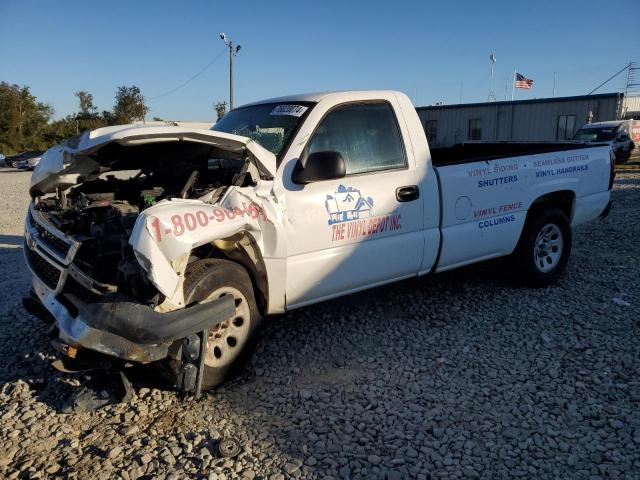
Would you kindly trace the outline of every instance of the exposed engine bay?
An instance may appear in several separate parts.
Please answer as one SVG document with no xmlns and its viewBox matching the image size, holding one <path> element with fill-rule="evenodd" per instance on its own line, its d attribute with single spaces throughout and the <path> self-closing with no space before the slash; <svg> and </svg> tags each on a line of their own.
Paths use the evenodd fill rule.
<svg viewBox="0 0 640 480">
<path fill-rule="evenodd" d="M 157 304 L 162 301 L 156 288 L 150 283 L 135 256 L 129 241 L 138 214 L 161 201 L 174 198 L 198 199 L 207 203 L 216 203 L 230 186 L 253 186 L 260 175 L 255 165 L 243 154 L 221 149 L 209 144 L 173 141 L 131 146 L 110 144 L 89 157 L 99 165 L 97 172 L 86 175 L 76 185 L 62 185 L 56 192 L 34 198 L 35 207 L 50 224 L 80 244 L 73 258 L 73 265 L 105 290 L 123 292 L 149 304 Z"/>
</svg>

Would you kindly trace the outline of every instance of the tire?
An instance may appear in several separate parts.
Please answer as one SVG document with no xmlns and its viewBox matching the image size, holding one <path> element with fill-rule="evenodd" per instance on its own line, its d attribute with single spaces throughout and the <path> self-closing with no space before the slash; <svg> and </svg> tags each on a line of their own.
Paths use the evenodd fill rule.
<svg viewBox="0 0 640 480">
<path fill-rule="evenodd" d="M 572 244 L 572 231 L 568 220 L 562 211 L 556 208 L 547 208 L 532 212 L 525 226 L 517 247 L 514 253 L 516 270 L 517 275 L 521 281 L 530 286 L 537 287 L 544 287 L 555 283 L 564 271 L 570 256 Z"/>
<path fill-rule="evenodd" d="M 616 157 L 616 164 L 623 164 L 627 163 L 630 158 L 630 153 L 624 156 Z"/>
<path fill-rule="evenodd" d="M 262 317 L 255 300 L 254 291 L 250 276 L 244 268 L 237 263 L 222 259 L 203 259 L 195 262 L 189 266 L 185 274 L 184 290 L 185 304 L 198 303 L 225 295 L 233 295 L 236 300 L 236 315 L 222 323 L 217 329 L 212 329 L 209 333 L 202 382 L 202 390 L 209 390 L 222 384 L 242 368 L 250 357 L 255 345 L 256 336 Z M 175 385 L 181 362 L 169 356 L 157 365 L 164 377 Z"/>
</svg>

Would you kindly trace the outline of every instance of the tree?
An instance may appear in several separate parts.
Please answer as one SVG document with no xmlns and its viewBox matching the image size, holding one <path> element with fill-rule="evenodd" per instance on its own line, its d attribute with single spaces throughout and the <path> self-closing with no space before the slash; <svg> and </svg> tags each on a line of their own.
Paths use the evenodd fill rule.
<svg viewBox="0 0 640 480">
<path fill-rule="evenodd" d="M 79 102 L 78 112 L 68 115 L 64 118 L 52 121 L 53 109 L 50 105 L 39 101 L 30 91 L 29 87 L 0 82 L 0 152 L 6 155 L 26 150 L 44 150 L 84 131 L 111 125 L 130 123 L 137 119 L 142 119 L 149 110 L 138 87 L 134 86 L 124 86 L 117 88 L 114 111 L 103 110 L 100 114 L 93 102 L 93 95 L 87 91 L 81 90 L 74 93 Z"/>
<path fill-rule="evenodd" d="M 42 137 L 48 127 L 48 123 L 53 114 L 53 108 L 49 105 L 38 101 L 27 86 L 11 85 L 6 82 L 0 82 L 0 150 L 4 153 L 12 153 L 27 149 L 38 149 L 46 146 L 46 142 Z"/>
<path fill-rule="evenodd" d="M 115 98 L 115 104 L 113 112 L 114 117 L 117 124 L 129 124 L 136 120 L 143 120 L 149 109 L 145 104 L 145 100 L 139 88 L 135 85 L 130 87 L 126 86 L 121 86 L 117 88 Z"/>
<path fill-rule="evenodd" d="M 112 126 L 117 124 L 116 119 L 116 118 L 113 112 L 107 110 L 103 110 L 101 116 L 103 121 L 105 125 Z"/>
<path fill-rule="evenodd" d="M 79 101 L 79 110 L 73 118 L 69 118 L 64 120 L 75 124 L 75 135 L 79 134 L 81 131 L 92 130 L 108 125 L 107 119 L 104 115 L 102 116 L 97 112 L 97 108 L 93 102 L 93 95 L 86 91 L 82 90 L 75 93 L 75 95 Z M 69 131 L 68 127 L 65 131 Z"/>
<path fill-rule="evenodd" d="M 225 115 L 226 111 L 227 105 L 225 101 L 221 102 L 218 102 L 214 104 L 214 109 L 216 112 L 218 121 Z"/>
<path fill-rule="evenodd" d="M 96 113 L 97 109 L 93 103 L 93 95 L 86 91 L 81 90 L 75 93 L 79 100 L 79 114 L 84 117 L 88 117 Z"/>
</svg>

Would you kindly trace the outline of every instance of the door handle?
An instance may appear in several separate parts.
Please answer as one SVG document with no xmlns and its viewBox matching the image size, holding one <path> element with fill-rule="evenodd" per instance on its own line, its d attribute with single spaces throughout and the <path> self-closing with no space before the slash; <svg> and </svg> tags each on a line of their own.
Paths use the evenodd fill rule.
<svg viewBox="0 0 640 480">
<path fill-rule="evenodd" d="M 406 202 L 415 200 L 419 198 L 419 187 L 416 185 L 406 186 L 396 188 L 396 198 L 398 202 Z"/>
</svg>

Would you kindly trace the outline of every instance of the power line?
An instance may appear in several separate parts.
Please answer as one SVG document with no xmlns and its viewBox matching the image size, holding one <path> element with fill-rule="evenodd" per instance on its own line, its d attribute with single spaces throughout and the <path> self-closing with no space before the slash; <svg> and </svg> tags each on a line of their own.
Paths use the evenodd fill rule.
<svg viewBox="0 0 640 480">
<path fill-rule="evenodd" d="M 586 95 L 590 95 L 596 91 L 610 81 L 616 77 L 628 68 L 630 68 L 632 64 L 627 64 L 620 70 L 597 87 Z"/>
<path fill-rule="evenodd" d="M 162 94 L 152 97 L 151 97 L 146 100 L 153 100 L 169 95 L 182 88 L 199 76 L 203 73 L 217 60 L 226 52 L 227 48 L 225 47 L 206 65 L 199 71 L 194 75 L 184 82 L 176 87 Z"/>
</svg>

